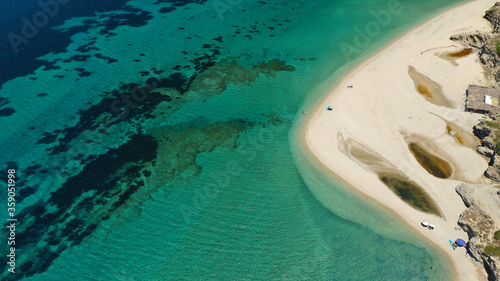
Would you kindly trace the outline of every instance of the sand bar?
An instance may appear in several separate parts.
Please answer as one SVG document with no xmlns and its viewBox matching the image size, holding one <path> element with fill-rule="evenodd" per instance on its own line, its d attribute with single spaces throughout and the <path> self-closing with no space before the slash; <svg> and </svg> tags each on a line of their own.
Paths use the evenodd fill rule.
<svg viewBox="0 0 500 281">
<path fill-rule="evenodd" d="M 307 116 L 302 135 L 306 150 L 327 169 L 336 174 L 340 180 L 393 212 L 418 233 L 442 250 L 449 258 L 454 266 L 456 280 L 487 280 L 483 267 L 472 264 L 463 248 L 453 251 L 447 240 L 459 236 L 467 239 L 465 232 L 456 230 L 458 217 L 466 208 L 454 188 L 462 182 L 475 183 L 489 182 L 483 175 L 487 167 L 487 161 L 474 151 L 472 146 L 462 144 L 447 132 L 447 123 L 466 132 L 470 132 L 481 116 L 460 111 L 460 106 L 465 90 L 469 84 L 487 85 L 476 53 L 451 61 L 443 59 L 443 53 L 461 51 L 464 47 L 448 39 L 453 35 L 466 32 L 492 32 L 489 24 L 483 17 L 485 11 L 495 4 L 496 0 L 475 0 L 448 10 L 415 28 L 384 49 L 363 62 L 345 76 Z M 404 202 L 379 180 L 377 171 L 394 171 L 406 176 L 419 185 L 433 198 L 441 210 L 443 218 L 416 210 Z M 428 173 L 417 161 L 408 148 L 408 142 L 420 142 L 432 153 L 448 162 L 454 170 L 452 176 L 447 179 L 438 178 Z M 436 229 L 431 231 L 419 225 L 424 219 L 436 225 Z M 418 82 L 431 93 L 419 93 Z M 332 112 L 325 109 L 332 105 Z M 354 87 L 348 88 L 351 83 Z"/>
</svg>

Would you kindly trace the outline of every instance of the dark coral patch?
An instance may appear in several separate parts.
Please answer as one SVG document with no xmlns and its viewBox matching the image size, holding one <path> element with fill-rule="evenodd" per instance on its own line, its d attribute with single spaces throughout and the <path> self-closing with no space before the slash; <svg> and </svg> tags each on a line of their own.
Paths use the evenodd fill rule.
<svg viewBox="0 0 500 281">
<path fill-rule="evenodd" d="M 111 15 L 107 14 L 105 15 L 101 15 L 100 18 L 106 18 L 100 25 L 104 26 L 104 28 L 100 30 L 100 34 L 108 37 L 117 35 L 116 33 L 110 32 L 119 26 L 123 26 L 138 27 L 146 25 L 148 21 L 152 19 L 153 17 L 150 12 L 139 9 L 135 7 L 125 6 L 121 11 L 121 13 L 116 13 Z"/>
<path fill-rule="evenodd" d="M 87 77 L 91 75 L 91 72 L 85 71 L 83 72 L 78 73 L 78 76 L 83 77 Z"/>
<path fill-rule="evenodd" d="M 10 102 L 8 99 L 9 98 L 0 97 L 0 107 L 2 107 L 6 105 Z"/>
<path fill-rule="evenodd" d="M 17 201 L 21 202 L 21 201 L 29 196 L 34 195 L 36 191 L 37 190 L 30 186 L 23 186 L 23 188 L 19 189 L 18 188 L 17 197 Z"/>
<path fill-rule="evenodd" d="M 138 8 L 127 5 L 128 0 L 113 0 L 105 1 L 105 4 L 101 1 L 82 0 L 81 5 L 77 8 L 69 8 L 69 6 L 65 6 L 64 13 L 59 13 L 57 17 L 53 17 L 44 28 L 42 32 L 38 32 L 36 36 L 30 38 L 29 43 L 13 46 L 9 41 L 9 37 L 5 36 L 0 37 L 0 53 L 4 54 L 8 54 L 2 64 L 0 64 L 0 87 L 5 82 L 19 76 L 26 76 L 38 68 L 47 65 L 46 61 L 38 59 L 44 55 L 50 53 L 58 54 L 67 52 L 67 48 L 69 44 L 73 43 L 72 36 L 78 33 L 84 33 L 90 29 L 99 29 L 102 34 L 111 34 L 113 30 L 119 26 L 125 25 L 134 27 L 143 26 L 153 17 L 150 12 L 144 11 Z M 9 15 L 3 23 L 3 26 L 8 28 L 19 35 L 19 19 L 29 14 L 33 14 L 34 5 L 18 5 L 15 7 L 9 7 Z M 83 21 L 83 25 L 75 26 L 70 28 L 64 32 L 52 28 L 61 25 L 68 19 L 76 17 L 94 17 L 96 13 L 103 13 L 120 10 L 120 14 L 111 14 L 107 13 L 105 18 L 95 19 L 94 18 Z M 89 42 L 77 48 L 78 52 L 87 52 L 91 50 L 97 50 L 94 45 L 95 38 L 91 38 Z"/>
<path fill-rule="evenodd" d="M 57 132 L 52 133 L 46 132 L 42 133 L 43 137 L 36 142 L 36 144 L 49 144 L 54 143 L 58 136 Z"/>
<path fill-rule="evenodd" d="M 61 60 L 63 61 L 61 62 L 68 63 L 73 61 L 82 62 L 88 61 L 86 60 L 92 56 L 89 55 L 74 55 L 68 59 Z"/>
<path fill-rule="evenodd" d="M 156 155 L 157 145 L 153 138 L 149 136 L 139 135 L 134 135 L 128 142 L 115 149 L 110 149 L 107 153 L 100 156 L 92 162 L 87 164 L 79 174 L 67 180 L 60 189 L 52 193 L 48 202 L 56 205 L 60 208 L 64 210 L 68 209 L 75 201 L 74 200 L 79 197 L 85 192 L 91 190 L 95 191 L 94 196 L 107 194 L 114 188 L 118 180 L 119 176 L 118 171 L 127 163 L 134 163 L 149 162 L 155 159 Z"/>
<path fill-rule="evenodd" d="M 83 45 L 80 46 L 75 50 L 82 53 L 84 53 L 88 52 L 92 50 L 99 50 L 99 48 L 95 47 L 95 45 L 97 37 L 94 37 L 90 39 L 91 41 Z"/>
<path fill-rule="evenodd" d="M 59 66 L 54 65 L 58 62 L 54 61 L 52 62 L 46 62 L 43 69 L 42 69 L 43 71 L 54 70 L 61 69 L 61 67 Z"/>
<path fill-rule="evenodd" d="M 25 229 L 19 233 L 16 242 L 25 249 L 34 249 L 24 253 L 33 257 L 28 260 L 39 260 L 35 263 L 27 262 L 18 266 L 25 268 L 21 275 L 29 276 L 46 271 L 51 264 L 63 250 L 78 244 L 98 226 L 95 222 L 100 219 L 94 214 L 98 213 L 104 217 L 109 217 L 112 211 L 123 205 L 144 184 L 138 180 L 144 164 L 152 161 L 156 158 L 158 145 L 151 136 L 143 135 L 134 135 L 128 141 L 117 148 L 111 149 L 106 153 L 95 158 L 84 166 L 83 170 L 76 175 L 66 180 L 61 187 L 52 193 L 48 201 L 25 209 L 18 216 L 25 224 Z M 129 188 L 125 188 L 120 184 L 124 181 L 129 182 Z M 68 210 L 78 214 L 78 218 L 72 217 Z M 132 163 L 134 168 L 123 169 Z M 33 191 L 27 190 L 23 197 L 28 195 Z M 48 204 L 53 208 L 45 208 Z M 32 169 L 37 169 L 35 164 Z M 105 201 L 111 203 L 106 205 Z"/>
<path fill-rule="evenodd" d="M 76 68 L 74 69 L 78 72 L 78 76 L 83 77 L 87 77 L 91 75 L 92 73 L 88 71 L 87 71 L 83 68 Z"/>
<path fill-rule="evenodd" d="M 96 104 L 85 110 L 79 111 L 79 122 L 73 127 L 68 127 L 61 131 L 56 131 L 52 134 L 47 133 L 44 138 L 38 141 L 44 143 L 51 143 L 55 141 L 60 132 L 64 136 L 57 140 L 59 143 L 55 146 L 48 149 L 52 151 L 49 155 L 52 155 L 69 150 L 68 144 L 83 132 L 88 130 L 93 131 L 97 129 L 101 124 L 95 121 L 101 114 L 108 113 L 112 113 L 114 119 L 106 122 L 106 126 L 108 127 L 125 118 L 129 120 L 139 114 L 146 114 L 153 110 L 158 103 L 165 101 L 171 101 L 170 97 L 140 87 L 134 83 L 130 83 L 121 86 L 121 90 L 114 90 L 105 94 L 111 96 L 104 99 L 100 103 Z M 123 91 L 133 91 L 137 93 L 146 92 L 144 100 L 139 103 L 134 103 L 128 104 L 127 101 L 130 103 L 130 95 L 123 95 Z M 159 85 L 185 85 L 186 77 L 178 84 L 174 81 L 167 79 L 160 81 L 150 80 L 151 84 L 149 89 L 155 88 Z M 172 80 L 177 77 L 171 77 Z"/>
<path fill-rule="evenodd" d="M 168 13 L 173 11 L 177 8 L 169 7 L 164 7 L 160 9 L 159 12 L 162 13 Z"/>
<path fill-rule="evenodd" d="M 154 74 L 159 75 L 163 73 L 163 70 L 158 70 L 155 68 L 152 69 L 152 70 Z"/>
<path fill-rule="evenodd" d="M 169 3 L 173 4 L 171 5 L 177 7 L 182 7 L 192 3 L 200 4 L 204 4 L 207 0 L 157 0 L 154 4 Z"/>
<path fill-rule="evenodd" d="M 15 110 L 12 108 L 5 108 L 0 110 L 0 117 L 6 117 L 10 116 L 15 113 Z"/>
</svg>

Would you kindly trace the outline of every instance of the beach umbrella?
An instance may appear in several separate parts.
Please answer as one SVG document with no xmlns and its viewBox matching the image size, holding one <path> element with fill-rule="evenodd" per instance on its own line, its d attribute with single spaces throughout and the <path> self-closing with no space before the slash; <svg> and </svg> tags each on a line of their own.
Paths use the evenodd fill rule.
<svg viewBox="0 0 500 281">
<path fill-rule="evenodd" d="M 463 246 L 467 243 L 462 239 L 457 239 L 456 242 L 457 245 L 459 246 Z"/>
<path fill-rule="evenodd" d="M 421 222 L 422 226 L 426 227 L 429 226 L 429 222 L 424 220 L 424 221 Z"/>
</svg>

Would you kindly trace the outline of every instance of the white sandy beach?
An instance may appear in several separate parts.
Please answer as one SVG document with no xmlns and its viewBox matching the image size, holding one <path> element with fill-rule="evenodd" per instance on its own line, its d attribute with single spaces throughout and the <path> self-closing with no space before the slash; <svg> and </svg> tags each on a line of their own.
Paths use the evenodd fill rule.
<svg viewBox="0 0 500 281">
<path fill-rule="evenodd" d="M 487 280 L 484 268 L 473 264 L 462 247 L 453 251 L 447 239 L 468 238 L 465 232 L 456 229 L 459 216 L 466 208 L 454 188 L 462 182 L 473 183 L 489 183 L 483 174 L 487 167 L 487 160 L 475 152 L 474 143 L 462 144 L 447 132 L 447 124 L 459 131 L 463 129 L 462 138 L 470 138 L 473 127 L 482 116 L 460 111 L 460 105 L 468 84 L 488 85 L 476 53 L 457 59 L 454 63 L 439 56 L 444 53 L 463 50 L 460 44 L 449 40 L 451 35 L 475 31 L 491 32 L 491 26 L 483 17 L 485 11 L 495 4 L 496 0 L 476 0 L 446 11 L 412 30 L 392 44 L 365 61 L 345 76 L 335 88 L 308 114 L 303 133 L 305 145 L 312 155 L 341 180 L 398 215 L 418 232 L 442 249 L 454 264 L 457 280 Z M 418 211 L 401 200 L 385 185 L 378 178 L 376 171 L 396 171 L 406 176 L 425 189 L 436 202 L 443 213 L 443 218 Z M 450 163 L 454 172 L 448 180 L 435 177 L 422 168 L 408 148 L 408 142 L 415 140 L 425 145 L 427 150 Z M 440 85 L 448 106 L 440 106 L 424 98 L 416 89 L 415 84 L 407 71 L 410 66 Z M 419 225 L 424 219 L 436 225 L 436 229 L 429 230 Z M 332 105 L 333 111 L 325 110 Z M 346 88 L 352 83 L 354 88 Z"/>
</svg>

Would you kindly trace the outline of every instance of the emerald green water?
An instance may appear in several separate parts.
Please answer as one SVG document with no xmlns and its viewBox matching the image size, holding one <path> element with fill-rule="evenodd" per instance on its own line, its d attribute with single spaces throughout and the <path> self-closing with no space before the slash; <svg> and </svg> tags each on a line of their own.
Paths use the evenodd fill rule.
<svg viewBox="0 0 500 281">
<path fill-rule="evenodd" d="M 112 199 L 92 190 L 64 201 L 70 205 L 61 213 L 98 226 L 78 244 L 65 243 L 66 235 L 58 245 L 46 245 L 44 239 L 32 243 L 20 260 L 21 265 L 36 256 L 37 251 L 56 252 L 58 256 L 46 269 L 26 278 L 30 280 L 86 280 L 444 280 L 449 278 L 448 266 L 443 257 L 403 226 L 391 215 L 358 197 L 310 162 L 298 138 L 303 120 L 302 110 L 309 111 L 346 70 L 412 27 L 442 10 L 464 1 L 445 0 L 356 1 L 243 1 L 221 15 L 214 5 L 217 1 L 208 1 L 203 5 L 193 4 L 166 14 L 159 14 L 152 1 L 136 1 L 131 4 L 155 15 L 143 26 L 118 28 L 110 38 L 100 35 L 98 27 L 74 36 L 84 41 L 94 37 L 101 52 L 117 58 L 118 62 L 110 65 L 92 58 L 83 65 L 93 75 L 59 83 L 54 76 L 64 70 L 36 71 L 37 80 L 19 77 L 4 84 L 0 92 L 6 95 L 50 89 L 50 95 L 42 102 L 25 99 L 10 99 L 17 113 L 6 121 L 7 126 L 14 124 L 32 135 L 2 152 L 7 160 L 16 158 L 22 170 L 32 161 L 43 164 L 64 155 L 47 156 L 50 144 L 33 147 L 40 130 L 26 131 L 32 123 L 48 132 L 74 125 L 77 121 L 69 117 L 88 107 L 85 102 L 99 100 L 105 92 L 127 83 L 145 83 L 138 71 L 155 68 L 166 71 L 157 77 L 169 76 L 171 67 L 189 62 L 193 66 L 184 72 L 192 72 L 196 64 L 191 60 L 209 52 L 201 47 L 209 43 L 217 44 L 220 53 L 214 60 L 215 64 L 201 71 L 185 93 L 180 94 L 171 89 L 158 89 L 159 94 L 173 97 L 172 101 L 160 103 L 148 114 L 132 116 L 111 126 L 105 134 L 97 135 L 99 145 L 87 147 L 83 133 L 72 141 L 68 155 L 75 146 L 99 155 L 120 148 L 132 133 L 149 136 L 158 146 L 154 161 L 140 160 L 117 169 L 116 194 L 137 184 L 126 172 L 130 165 L 139 163 L 151 174 L 138 176 L 143 183 L 118 209 L 104 208 Z M 66 186 L 69 178 L 82 173 L 83 166 L 92 167 L 91 162 L 83 164 L 71 157 L 73 167 L 66 173 L 31 181 L 38 187 L 34 195 L 23 200 L 22 212 L 47 201 L 47 213 L 63 206 L 48 199 Z M 45 55 L 50 59 L 71 57 L 77 48 L 77 43 L 68 46 L 68 53 Z M 82 18 L 66 21 L 61 30 L 82 24 Z M 95 198 L 90 207 L 79 209 L 82 198 Z M 55 221 L 54 229 L 67 227 L 66 221 Z M 73 61 L 64 66 L 70 68 L 79 67 L 81 63 Z M 390 17 L 380 20 L 375 16 L 388 13 Z M 7 132 L 0 140 L 5 144 L 10 136 Z M 121 159 L 118 153 L 108 159 Z M 22 154 L 29 147 L 32 153 Z"/>
</svg>

